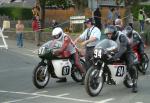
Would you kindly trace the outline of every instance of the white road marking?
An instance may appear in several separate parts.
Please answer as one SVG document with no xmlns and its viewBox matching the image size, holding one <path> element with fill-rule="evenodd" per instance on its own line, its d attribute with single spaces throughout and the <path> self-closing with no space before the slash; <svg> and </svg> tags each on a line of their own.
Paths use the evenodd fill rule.
<svg viewBox="0 0 150 103">
<path fill-rule="evenodd" d="M 110 101 L 115 100 L 114 98 L 108 98 L 110 99 L 106 99 L 101 101 L 93 102 L 96 103 L 106 103 Z"/>
<path fill-rule="evenodd" d="M 63 93 L 65 94 L 55 95 L 58 97 L 60 97 L 65 96 L 70 94 L 68 93 Z"/>
<path fill-rule="evenodd" d="M 24 55 L 32 57 L 36 56 L 35 55 L 27 54 L 22 54 Z"/>
<path fill-rule="evenodd" d="M 38 49 L 33 50 L 29 49 L 26 50 L 33 52 L 31 53 L 37 54 L 38 53 Z"/>
<path fill-rule="evenodd" d="M 36 94 L 45 93 L 49 91 L 42 91 L 41 92 L 37 92 L 33 93 Z"/>
<path fill-rule="evenodd" d="M 41 97 L 39 96 L 35 96 L 33 97 L 29 97 L 22 99 L 18 99 L 11 101 L 1 102 L 4 103 L 13 103 L 26 100 L 29 100 Z"/>
<path fill-rule="evenodd" d="M 74 101 L 82 102 L 89 103 L 95 103 L 95 101 L 86 100 L 82 99 L 71 98 L 67 97 L 62 97 L 49 95 L 40 94 L 32 93 L 20 92 L 8 91 L 0 90 L 1 93 L 6 93 L 19 94 L 29 95 L 43 97 L 52 98 L 65 100 Z"/>
<path fill-rule="evenodd" d="M 138 103 L 144 103 L 142 102 L 135 102 Z"/>
</svg>

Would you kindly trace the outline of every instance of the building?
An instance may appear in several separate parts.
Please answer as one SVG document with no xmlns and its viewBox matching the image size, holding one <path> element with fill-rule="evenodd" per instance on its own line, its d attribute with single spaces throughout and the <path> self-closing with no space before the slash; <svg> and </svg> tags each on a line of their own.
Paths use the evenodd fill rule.
<svg viewBox="0 0 150 103">
<path fill-rule="evenodd" d="M 0 0 L 0 7 L 9 7 L 13 6 L 22 7 L 32 8 L 34 5 L 36 0 Z"/>
<path fill-rule="evenodd" d="M 92 10 L 94 10 L 98 7 L 110 7 L 111 6 L 112 7 L 119 6 L 118 5 L 116 5 L 116 0 L 93 0 L 88 0 L 88 7 Z M 125 5 L 125 4 L 124 0 L 123 0 L 121 4 L 119 5 L 121 7 L 124 7 Z M 117 0 L 118 1 L 120 2 L 120 0 Z"/>
</svg>

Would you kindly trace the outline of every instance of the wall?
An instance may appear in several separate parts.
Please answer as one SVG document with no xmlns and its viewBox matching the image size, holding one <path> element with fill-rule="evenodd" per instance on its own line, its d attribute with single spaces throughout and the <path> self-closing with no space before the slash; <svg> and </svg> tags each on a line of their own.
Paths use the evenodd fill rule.
<svg viewBox="0 0 150 103">
<path fill-rule="evenodd" d="M 46 16 L 45 14 L 46 20 L 50 21 L 48 22 L 52 21 L 52 19 L 54 19 L 60 22 L 64 22 L 68 20 L 69 20 L 70 16 L 76 15 L 77 13 L 74 8 L 72 8 L 64 10 L 60 9 L 47 9 L 46 12 Z M 109 8 L 107 7 L 102 7 L 101 11 L 102 17 L 102 19 L 103 23 L 106 19 L 107 14 L 109 10 Z M 86 17 L 91 17 L 92 15 L 92 13 L 90 9 L 88 8 L 86 8 L 84 14 Z M 126 9 L 124 8 L 120 8 L 119 11 L 121 15 L 122 18 L 123 16 L 124 18 L 125 14 Z"/>
</svg>

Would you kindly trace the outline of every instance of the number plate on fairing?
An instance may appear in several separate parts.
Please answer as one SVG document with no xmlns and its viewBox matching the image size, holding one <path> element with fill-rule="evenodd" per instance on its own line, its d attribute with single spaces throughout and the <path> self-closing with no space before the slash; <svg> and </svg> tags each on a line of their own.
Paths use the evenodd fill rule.
<svg viewBox="0 0 150 103">
<path fill-rule="evenodd" d="M 111 72 L 111 75 L 113 79 L 116 83 L 117 84 L 121 83 L 121 81 L 122 83 L 125 77 L 127 72 L 126 67 L 126 65 L 118 64 L 120 65 L 108 65 L 109 68 Z"/>
</svg>

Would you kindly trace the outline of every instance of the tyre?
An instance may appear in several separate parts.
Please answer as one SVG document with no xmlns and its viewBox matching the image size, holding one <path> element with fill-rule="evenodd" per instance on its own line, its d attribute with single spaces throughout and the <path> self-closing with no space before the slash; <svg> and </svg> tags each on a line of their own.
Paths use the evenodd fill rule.
<svg viewBox="0 0 150 103">
<path fill-rule="evenodd" d="M 133 84 L 131 77 L 129 74 L 130 73 L 128 73 L 125 78 L 124 82 L 122 83 L 126 86 L 124 87 L 131 88 L 132 88 Z"/>
<path fill-rule="evenodd" d="M 103 76 L 99 77 L 99 70 L 94 68 L 92 65 L 91 69 L 90 67 L 86 74 L 85 79 L 85 87 L 86 91 L 88 94 L 89 95 L 93 97 L 99 95 L 99 94 L 101 91 L 103 87 L 104 83 L 104 77 Z"/>
<path fill-rule="evenodd" d="M 133 87 L 133 82 L 131 77 L 129 73 L 128 72 L 125 78 L 123 84 L 126 86 L 124 87 L 131 88 Z M 138 80 L 138 71 L 136 67 L 136 66 L 131 67 L 133 68 L 133 69 L 136 73 L 136 77 Z"/>
<path fill-rule="evenodd" d="M 48 71 L 47 65 L 44 63 L 39 63 L 35 68 L 33 72 L 32 80 L 35 87 L 39 88 L 40 89 L 44 88 L 48 83 L 50 78 L 50 75 Z"/>
<path fill-rule="evenodd" d="M 144 57 L 142 63 L 141 64 L 141 68 L 142 69 L 138 70 L 144 74 L 146 74 L 146 72 L 148 68 L 149 63 L 149 59 L 147 55 L 146 54 L 145 52 L 143 56 Z"/>
<path fill-rule="evenodd" d="M 77 82 L 81 82 L 82 81 L 82 77 L 80 72 L 78 68 L 76 68 L 73 64 L 71 76 L 74 81 Z M 80 61 L 81 65 L 85 67 L 85 63 L 84 60 L 80 59 Z"/>
</svg>

